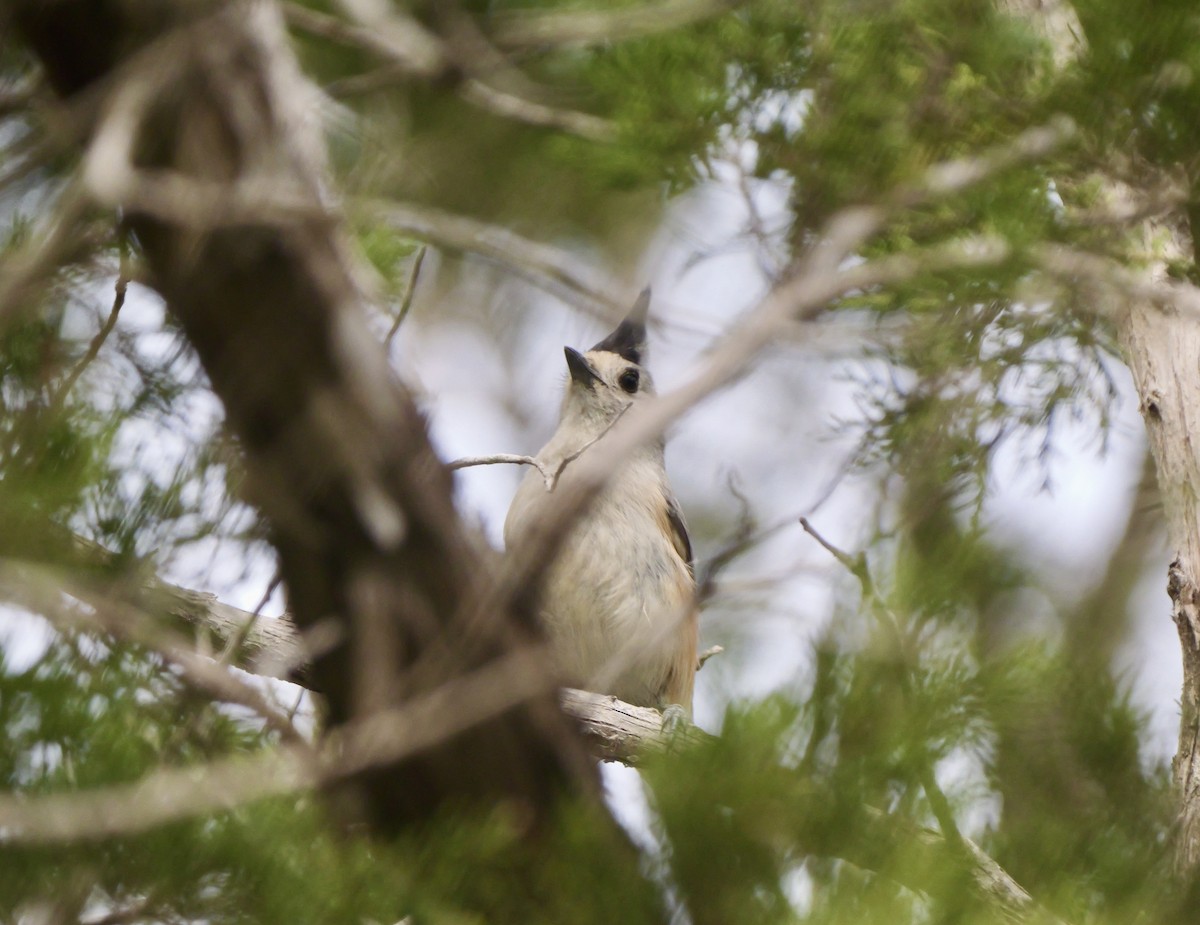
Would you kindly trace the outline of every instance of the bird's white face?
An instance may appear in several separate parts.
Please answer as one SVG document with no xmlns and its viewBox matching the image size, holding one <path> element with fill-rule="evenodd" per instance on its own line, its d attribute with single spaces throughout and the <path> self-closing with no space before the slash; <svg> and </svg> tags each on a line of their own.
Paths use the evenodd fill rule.
<svg viewBox="0 0 1200 925">
<path fill-rule="evenodd" d="M 567 348 L 569 375 L 563 409 L 564 418 L 575 415 L 594 423 L 609 424 L 628 407 L 643 397 L 654 394 L 653 382 L 647 370 L 617 353 L 595 349 L 582 354 Z"/>
</svg>

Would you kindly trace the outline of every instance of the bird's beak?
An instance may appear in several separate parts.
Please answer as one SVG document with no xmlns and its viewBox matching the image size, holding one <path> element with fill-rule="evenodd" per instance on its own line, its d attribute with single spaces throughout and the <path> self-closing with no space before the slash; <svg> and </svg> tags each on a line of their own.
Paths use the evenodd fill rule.
<svg viewBox="0 0 1200 925">
<path fill-rule="evenodd" d="M 573 381 L 588 388 L 592 388 L 599 378 L 595 371 L 582 354 L 570 347 L 565 347 L 564 351 L 568 367 Z"/>
</svg>

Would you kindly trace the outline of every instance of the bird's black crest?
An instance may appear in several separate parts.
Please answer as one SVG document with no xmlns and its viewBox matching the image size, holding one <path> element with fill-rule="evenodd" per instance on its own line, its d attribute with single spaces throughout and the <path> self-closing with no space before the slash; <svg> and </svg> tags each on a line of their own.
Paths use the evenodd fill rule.
<svg viewBox="0 0 1200 925">
<path fill-rule="evenodd" d="M 645 356 L 647 335 L 646 321 L 651 290 L 647 287 L 639 296 L 632 309 L 613 332 L 595 345 L 591 350 L 612 352 L 633 363 L 641 365 Z"/>
</svg>

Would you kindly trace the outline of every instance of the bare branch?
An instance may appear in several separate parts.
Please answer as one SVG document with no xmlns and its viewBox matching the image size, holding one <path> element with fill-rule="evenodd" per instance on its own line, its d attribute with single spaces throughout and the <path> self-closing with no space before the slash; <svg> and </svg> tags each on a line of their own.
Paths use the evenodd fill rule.
<svg viewBox="0 0 1200 925">
<path fill-rule="evenodd" d="M 289 27 L 333 41 L 363 48 L 391 61 L 398 72 L 404 75 L 425 78 L 434 78 L 442 74 L 447 64 L 439 39 L 410 17 L 395 10 L 380 9 L 381 5 L 348 0 L 340 4 L 356 18 L 354 23 L 310 8 L 298 3 L 285 3 L 280 6 Z"/>
<path fill-rule="evenodd" d="M 269 727 L 280 733 L 286 741 L 301 741 L 302 737 L 286 715 L 274 706 L 260 690 L 235 676 L 223 665 L 196 653 L 190 646 L 140 611 L 115 599 L 98 595 L 76 584 L 53 580 L 51 576 L 31 567 L 9 563 L 0 568 L 0 582 L 8 599 L 17 601 L 61 627 L 103 632 L 149 649 L 176 668 L 190 685 L 219 700 L 244 706 L 261 716 Z M 87 602 L 88 608 L 72 605 L 63 595 L 64 590 L 77 600 Z"/>
<path fill-rule="evenodd" d="M 511 454 L 493 454 L 485 456 L 463 457 L 447 463 L 447 468 L 454 470 L 471 467 L 500 464 L 530 465 L 536 467 L 545 474 L 541 465 L 534 457 Z"/>
<path fill-rule="evenodd" d="M 222 602 L 214 595 L 181 588 L 155 581 L 148 590 L 164 612 L 176 617 L 204 634 L 209 634 L 230 650 L 230 663 L 254 674 L 296 682 L 303 682 L 302 672 L 314 647 L 307 636 L 303 638 L 290 620 L 285 617 L 265 619 Z"/>
<path fill-rule="evenodd" d="M 1098 312 L 1114 317 L 1122 315 L 1129 302 L 1143 303 L 1161 310 L 1175 310 L 1200 319 L 1200 289 L 1188 282 L 1157 278 L 1147 273 L 1136 273 L 1108 258 L 1062 245 L 1044 244 L 1034 249 L 1032 256 L 1035 263 L 1047 274 L 1078 284 L 1082 282 L 1092 288 L 1100 298 L 1089 303 Z M 1112 293 L 1117 293 L 1120 297 L 1113 300 Z"/>
<path fill-rule="evenodd" d="M 427 246 L 423 245 L 417 250 L 410 272 L 403 300 L 392 325 L 386 335 L 384 341 L 385 347 L 390 347 L 392 342 L 411 309 L 414 299 L 416 285 L 427 250 Z"/>
<path fill-rule="evenodd" d="M 551 106 L 497 88 L 477 79 L 465 81 L 461 92 L 464 99 L 493 114 L 537 127 L 558 129 L 598 143 L 611 143 L 617 139 L 617 131 L 612 122 L 595 115 Z"/>
<path fill-rule="evenodd" d="M 638 7 L 571 11 L 514 11 L 498 15 L 490 36 L 499 46 L 512 49 L 555 47 L 577 47 L 628 40 L 674 30 L 695 22 L 720 15 L 741 5 L 741 0 L 661 0 Z"/>
<path fill-rule="evenodd" d="M 85 353 L 74 366 L 52 399 L 52 404 L 56 406 L 61 405 L 85 371 L 98 355 L 101 348 L 115 328 L 119 314 L 125 302 L 128 281 L 128 272 L 125 260 L 122 256 L 122 265 L 114 286 L 114 300 L 108 316 L 95 336 L 91 340 Z"/>
<path fill-rule="evenodd" d="M 592 443 L 601 438 L 597 437 L 574 453 L 566 457 L 553 469 L 549 469 L 539 460 L 533 457 L 510 454 L 495 454 L 487 456 L 466 457 L 455 460 L 447 464 L 447 468 L 453 470 L 484 465 L 505 464 L 527 465 L 535 467 L 543 477 L 547 491 L 553 490 L 566 467 L 581 455 Z"/>
<path fill-rule="evenodd" d="M 592 752 L 598 759 L 618 762 L 631 766 L 639 766 L 650 755 L 663 748 L 681 743 L 693 743 L 706 740 L 710 737 L 696 726 L 686 725 L 683 729 L 668 735 L 663 731 L 663 715 L 658 710 L 626 703 L 612 696 L 568 688 L 561 691 L 560 698 L 563 708 L 580 723 Z"/>
<path fill-rule="evenodd" d="M 607 142 L 614 140 L 615 132 L 611 123 L 598 117 L 551 106 L 520 95 L 511 88 L 501 89 L 471 74 L 475 69 L 470 62 L 458 61 L 447 44 L 412 17 L 390 6 L 368 0 L 341 0 L 340 4 L 355 21 L 349 22 L 294 4 L 285 5 L 286 20 L 294 27 L 331 40 L 360 47 L 392 62 L 395 77 L 413 77 L 430 80 L 457 69 L 467 72 L 468 77 L 461 81 L 460 93 L 465 100 L 495 115 L 536 126 L 560 129 L 594 141 Z"/>
<path fill-rule="evenodd" d="M 527 465 L 536 467 L 549 487 L 556 475 L 544 466 L 540 461 L 533 457 L 511 454 L 493 454 L 487 456 L 465 457 L 452 461 L 446 465 L 448 469 L 453 470 L 479 466 L 502 464 Z"/>
<path fill-rule="evenodd" d="M 962 837 L 961 844 L 977 894 L 996 909 L 1008 922 L 1018 923 L 1031 921 L 1045 925 L 1065 925 L 1063 920 L 1047 911 L 992 858 L 971 839 Z M 906 826 L 899 820 L 867 806 L 866 813 L 888 827 L 908 828 L 907 834 L 925 849 L 940 852 L 947 848 L 946 839 L 931 830 Z"/>
<path fill-rule="evenodd" d="M 580 296 L 595 314 L 597 305 L 610 316 L 624 310 L 625 302 L 618 292 L 611 291 L 606 281 L 569 253 L 553 246 L 525 238 L 504 227 L 425 207 L 381 201 L 362 202 L 366 211 L 400 233 L 423 240 L 449 251 L 472 253 L 493 261 L 511 270 L 521 277 L 543 286 L 548 282 L 564 286 L 577 300 Z"/>
<path fill-rule="evenodd" d="M 712 645 L 697 656 L 697 670 L 701 669 L 712 658 L 721 654 L 725 651 L 724 647 L 720 645 Z"/>
<path fill-rule="evenodd" d="M 852 556 L 832 544 L 812 526 L 807 517 L 801 517 L 799 521 L 803 529 L 807 533 L 862 583 L 864 592 L 872 596 L 875 595 L 874 585 L 866 568 L 865 558 L 861 553 L 857 556 Z"/>
<path fill-rule="evenodd" d="M 232 660 L 245 644 L 247 636 L 262 617 L 262 611 L 272 596 L 282 583 L 282 578 L 277 572 L 261 597 L 255 609 L 241 631 L 223 646 L 218 662 L 224 665 L 232 664 Z"/>
</svg>

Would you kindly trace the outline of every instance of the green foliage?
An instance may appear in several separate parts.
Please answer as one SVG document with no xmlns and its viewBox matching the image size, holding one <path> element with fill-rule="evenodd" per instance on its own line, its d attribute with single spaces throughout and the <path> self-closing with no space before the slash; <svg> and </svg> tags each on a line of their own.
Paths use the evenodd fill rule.
<svg viewBox="0 0 1200 925">
<path fill-rule="evenodd" d="M 46 527 L 53 521 L 63 523 L 84 504 L 87 496 L 106 470 L 106 458 L 114 431 L 113 420 L 86 407 L 67 407 L 52 388 L 65 372 L 69 359 L 60 335 L 61 313 L 54 312 L 9 327 L 0 334 L 0 462 L 0 517 L 8 528 L 0 542 L 19 540 L 20 550 L 27 555 L 55 544 Z"/>
<path fill-rule="evenodd" d="M 1178 0 L 1152 4 L 1123 4 L 1106 0 L 1086 0 L 1075 5 L 1088 38 L 1088 51 L 1072 81 L 1064 81 L 1071 96 L 1067 104 L 1079 110 L 1094 138 L 1096 157 L 1104 159 L 1104 147 L 1120 145 L 1123 152 L 1161 166 L 1193 165 L 1198 142 L 1196 80 L 1200 70 L 1200 19 L 1194 5 Z"/>
</svg>

